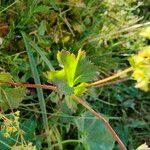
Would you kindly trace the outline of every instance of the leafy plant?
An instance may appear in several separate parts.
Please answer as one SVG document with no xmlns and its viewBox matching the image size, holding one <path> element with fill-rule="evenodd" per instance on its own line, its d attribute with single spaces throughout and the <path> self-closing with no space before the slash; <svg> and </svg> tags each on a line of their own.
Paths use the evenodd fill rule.
<svg viewBox="0 0 150 150">
<path fill-rule="evenodd" d="M 86 58 L 85 53 L 84 51 L 79 50 L 78 53 L 77 57 L 73 54 L 71 54 L 67 51 L 63 50 L 57 53 L 57 59 L 59 63 L 59 64 L 62 69 L 58 71 L 49 71 L 47 74 L 48 79 L 56 84 L 57 84 L 58 88 L 59 89 L 61 94 L 65 94 L 66 95 L 65 97 L 68 107 L 72 109 L 74 112 L 77 108 L 77 107 L 73 100 L 72 101 L 71 94 L 75 93 L 73 94 L 77 95 L 83 95 L 81 94 L 85 93 L 87 84 L 85 83 L 94 80 L 97 74 L 96 69 L 96 67 Z"/>
<path fill-rule="evenodd" d="M 16 109 L 18 108 L 20 103 L 21 103 L 23 99 L 26 94 L 26 89 L 22 87 L 17 87 L 13 88 L 9 86 L 6 85 L 4 85 L 9 83 L 12 82 L 12 75 L 11 77 L 10 73 L 2 72 L 0 72 L 0 82 L 1 80 L 0 87 L 0 104 L 2 111 L 7 111 L 5 110 L 12 109 L 10 110 Z"/>
<path fill-rule="evenodd" d="M 144 91 L 149 91 L 149 46 L 147 47 L 149 43 L 149 3 L 145 0 L 141 1 L 121 0 L 116 1 L 112 0 L 102 0 L 104 1 L 90 0 L 55 0 L 57 1 L 49 0 L 4 0 L 0 2 L 0 97 L 1 115 L 0 126 L 2 130 L 0 132 L 0 149 L 8 150 L 11 149 L 48 149 L 99 149 L 100 146 L 104 149 L 135 149 L 144 142 L 149 143 L 149 135 L 150 131 L 149 124 L 149 93 Z M 18 127 L 13 129 L 15 111 L 20 112 L 19 116 Z M 136 89 L 131 79 L 137 80 Z M 4 137 L 5 133 L 9 133 L 9 137 Z M 8 119 L 8 124 L 5 122 L 4 117 Z M 132 72 L 132 78 L 129 76 Z M 147 148 L 146 144 L 142 146 Z M 128 59 L 131 66 L 129 67 Z M 85 51 L 79 50 L 84 49 Z"/>
<path fill-rule="evenodd" d="M 107 150 L 111 150 L 113 149 L 114 141 L 112 136 L 108 130 L 105 126 L 103 122 L 101 122 L 95 117 L 88 112 L 84 112 L 81 116 L 76 119 L 75 118 L 75 122 L 78 128 L 79 136 L 80 138 L 81 136 L 81 140 L 85 149 L 89 150 L 92 149 L 98 150 L 99 149 Z"/>
</svg>

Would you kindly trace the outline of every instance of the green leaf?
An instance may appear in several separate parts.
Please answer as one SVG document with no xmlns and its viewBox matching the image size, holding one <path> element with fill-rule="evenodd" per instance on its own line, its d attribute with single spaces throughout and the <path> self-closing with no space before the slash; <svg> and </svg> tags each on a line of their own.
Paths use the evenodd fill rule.
<svg viewBox="0 0 150 150">
<path fill-rule="evenodd" d="M 32 42 L 32 47 L 36 50 L 41 57 L 42 59 L 52 72 L 53 71 L 56 70 L 54 69 L 52 64 L 51 63 L 45 55 L 43 51 L 41 50 L 39 46 L 33 43 Z"/>
<path fill-rule="evenodd" d="M 72 97 L 67 95 L 66 97 L 65 95 L 65 100 L 68 107 L 69 108 L 70 108 L 72 112 L 76 112 L 77 109 L 77 105 L 76 101 L 73 100 Z"/>
<path fill-rule="evenodd" d="M 50 9 L 50 7 L 45 5 L 41 5 L 37 6 L 34 10 L 34 13 L 48 13 Z"/>
<path fill-rule="evenodd" d="M 38 30 L 38 34 L 41 36 L 44 36 L 45 35 L 46 27 L 46 21 L 42 21 L 40 24 L 40 26 Z"/>
<path fill-rule="evenodd" d="M 52 92 L 50 95 L 50 100 L 54 103 L 58 104 L 59 101 L 59 97 L 57 93 L 56 92 Z"/>
<path fill-rule="evenodd" d="M 19 87 L 13 88 L 9 85 L 7 85 L 7 82 L 11 82 L 13 81 L 12 78 L 11 74 L 6 72 L 0 72 L 0 105 L 3 111 L 7 111 L 9 109 L 14 109 L 18 108 L 20 103 L 21 103 L 23 99 L 26 94 L 26 92 L 25 88 Z"/>
<path fill-rule="evenodd" d="M 105 126 L 105 124 L 97 119 L 97 118 L 88 112 L 86 112 L 82 114 L 80 118 L 79 116 L 76 120 L 75 118 L 75 122 L 78 128 L 79 132 L 79 136 L 81 136 L 81 140 L 85 148 L 85 149 L 90 150 L 112 150 L 115 142 L 111 134 Z"/>
<path fill-rule="evenodd" d="M 24 32 L 22 32 L 22 36 L 23 36 L 26 48 L 27 53 L 29 58 L 30 65 L 34 80 L 36 84 L 41 84 L 39 74 L 38 72 L 36 63 L 32 52 L 31 49 L 29 42 L 30 39 L 29 38 Z M 41 89 L 35 89 L 37 90 L 38 98 L 40 103 L 41 109 L 43 113 L 43 120 L 45 125 L 47 121 L 46 117 L 47 119 L 46 114 L 46 109 L 45 102 L 43 94 L 43 90 Z"/>
<path fill-rule="evenodd" d="M 11 108 L 14 109 L 18 108 L 20 103 L 21 103 L 25 95 L 25 90 L 26 92 L 25 88 L 18 87 L 14 88 L 4 87 L 2 88 L 1 86 L 0 91 L 0 104 L 3 110 L 5 111 Z"/>
<path fill-rule="evenodd" d="M 87 89 L 86 88 L 87 84 L 86 83 L 82 83 L 78 85 L 79 86 L 74 87 L 74 94 L 79 96 L 83 93 L 85 93 Z"/>
<path fill-rule="evenodd" d="M 58 88 L 60 94 L 69 95 L 69 96 L 74 93 L 72 92 L 74 91 L 72 87 L 68 86 L 69 85 L 65 83 L 67 82 L 59 81 Z"/>
<path fill-rule="evenodd" d="M 33 75 L 34 81 L 37 84 L 41 84 L 40 78 L 37 67 L 35 59 L 31 50 L 30 41 L 29 37 L 27 36 L 25 32 L 21 32 L 22 35 L 24 40 L 26 49 L 29 59 L 31 70 Z M 45 131 L 49 131 L 48 119 L 47 117 L 46 106 L 44 97 L 43 90 L 39 88 L 35 89 L 37 90 L 38 100 L 39 98 L 40 107 L 42 112 L 42 116 L 43 122 L 45 129 Z M 49 137 L 48 138 L 48 143 L 50 147 L 51 143 Z"/>
<path fill-rule="evenodd" d="M 13 135 L 13 137 L 11 134 L 11 137 L 6 138 L 3 136 L 5 132 L 3 128 L 1 131 L 0 129 L 0 149 L 4 150 L 8 150 L 11 149 L 11 145 L 12 147 L 17 141 L 17 137 Z"/>
<path fill-rule="evenodd" d="M 83 84 L 81 83 L 86 82 L 88 82 L 94 80 L 97 74 L 96 69 L 96 67 L 87 59 L 84 51 L 79 50 L 77 56 L 74 55 L 74 54 L 64 50 L 60 51 L 59 51 L 57 55 L 57 59 L 59 63 L 59 64 L 62 69 L 57 71 L 50 71 L 47 73 L 48 77 L 48 79 L 54 82 L 61 81 L 65 81 L 70 87 L 74 87 L 79 86 L 75 89 L 74 89 L 76 94 L 83 94 L 79 92 L 84 92 L 85 90 L 86 84 Z M 80 89 L 81 87 L 82 89 L 82 90 Z"/>
<path fill-rule="evenodd" d="M 35 131 L 37 127 L 37 123 L 35 119 L 33 117 L 29 119 L 28 119 L 23 122 L 20 123 L 20 127 L 24 132 L 25 133 L 24 136 L 25 140 L 28 141 L 33 142 L 35 139 Z"/>
</svg>

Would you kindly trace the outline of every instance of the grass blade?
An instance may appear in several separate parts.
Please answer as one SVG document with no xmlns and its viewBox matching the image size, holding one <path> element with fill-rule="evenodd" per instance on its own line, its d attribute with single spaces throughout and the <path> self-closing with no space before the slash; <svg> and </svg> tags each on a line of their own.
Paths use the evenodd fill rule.
<svg viewBox="0 0 150 150">
<path fill-rule="evenodd" d="M 26 49 L 29 59 L 29 61 L 33 76 L 34 80 L 34 82 L 37 84 L 41 84 L 39 75 L 36 64 L 33 54 L 31 50 L 30 44 L 30 40 L 28 36 L 27 36 L 25 32 L 21 32 L 21 33 L 23 37 Z M 47 117 L 46 110 L 46 106 L 44 98 L 43 91 L 42 89 L 36 89 L 37 91 L 37 93 L 41 109 L 42 113 L 43 123 L 47 134 L 48 133 L 49 133 L 48 119 Z M 51 145 L 51 144 L 49 136 L 48 137 L 47 141 L 48 139 L 49 148 Z"/>
<path fill-rule="evenodd" d="M 7 147 L 7 148 L 11 149 L 13 147 L 11 147 L 6 143 L 1 140 L 0 139 L 0 143 L 1 143 Z"/>
<path fill-rule="evenodd" d="M 47 58 L 39 47 L 35 44 L 31 44 L 32 47 L 38 52 L 42 59 L 44 61 L 51 71 L 54 71 L 55 70 L 53 66 Z"/>
</svg>

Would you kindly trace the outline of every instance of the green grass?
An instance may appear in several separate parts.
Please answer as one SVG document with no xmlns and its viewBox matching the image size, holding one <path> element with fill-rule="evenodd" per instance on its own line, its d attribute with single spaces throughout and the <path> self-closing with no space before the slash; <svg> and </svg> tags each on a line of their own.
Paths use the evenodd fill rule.
<svg viewBox="0 0 150 150">
<path fill-rule="evenodd" d="M 149 21 L 150 15 L 149 11 L 150 4 L 145 0 L 141 3 L 137 0 L 119 0 L 115 2 L 112 0 L 105 0 L 101 1 L 97 0 L 60 0 L 56 1 L 52 0 L 0 0 L 0 37 L 4 40 L 0 48 L 0 67 L 12 75 L 15 82 L 23 82 L 41 84 L 49 84 L 45 74 L 48 71 L 54 71 L 60 69 L 59 65 L 56 58 L 57 52 L 63 49 L 72 52 L 76 55 L 80 48 L 85 50 L 88 58 L 97 66 L 99 74 L 98 78 L 104 78 L 110 76 L 119 70 L 123 70 L 129 66 L 128 59 L 131 55 L 135 53 L 143 47 L 149 44 L 149 40 L 138 35 L 142 28 L 150 25 Z M 27 121 L 32 124 L 34 119 L 36 125 L 25 139 L 26 143 L 30 142 L 38 148 L 48 149 L 48 139 L 49 143 L 49 147 L 54 147 L 57 149 L 88 149 L 88 145 L 83 145 L 81 137 L 90 133 L 82 133 L 77 127 L 75 120 L 81 117 L 86 110 L 79 105 L 76 113 L 71 112 L 67 107 L 63 95 L 40 89 L 27 89 L 25 98 L 17 109 L 20 111 L 20 123 Z M 110 122 L 129 150 L 135 149 L 146 141 L 150 145 L 150 130 L 149 126 L 150 122 L 149 99 L 149 93 L 142 92 L 134 87 L 134 81 L 128 80 L 123 82 L 89 90 L 83 97 L 87 101 L 99 112 L 110 118 Z M 1 140 L 2 143 L 11 147 L 13 145 Z M 117 143 L 113 150 L 119 150 Z M 9 110 L 3 114 L 11 114 Z M 97 133 L 93 131 L 92 135 Z M 4 125 L 2 121 L 0 125 Z M 49 136 L 46 135 L 48 131 Z M 18 146 L 20 141 L 18 140 Z"/>
<path fill-rule="evenodd" d="M 35 84 L 41 84 L 40 78 L 37 67 L 33 54 L 31 48 L 30 44 L 30 40 L 28 36 L 25 34 L 27 33 L 21 32 L 22 35 L 24 40 L 26 49 L 29 59 L 29 61 L 33 77 Z M 37 94 L 41 110 L 42 113 L 43 125 L 45 128 L 46 133 L 48 138 L 47 139 L 48 145 L 49 143 L 49 149 L 51 146 L 51 142 L 49 136 L 49 126 L 48 121 L 46 108 L 46 104 L 45 102 L 43 90 L 39 88 L 35 89 L 37 90 Z"/>
</svg>

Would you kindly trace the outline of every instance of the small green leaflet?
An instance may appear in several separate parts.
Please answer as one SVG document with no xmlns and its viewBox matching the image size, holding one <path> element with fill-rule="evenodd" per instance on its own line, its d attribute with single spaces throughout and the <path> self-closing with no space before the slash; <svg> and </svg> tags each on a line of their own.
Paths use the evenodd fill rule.
<svg viewBox="0 0 150 150">
<path fill-rule="evenodd" d="M 25 95 L 25 90 L 26 92 L 25 88 L 19 87 L 12 88 L 12 87 L 5 83 L 10 82 L 14 81 L 12 80 L 12 76 L 8 73 L 4 72 L 0 72 L 0 105 L 3 111 L 5 111 L 12 108 L 12 109 L 16 108 L 15 109 L 19 107 L 19 105 L 23 99 L 23 98 Z"/>
<path fill-rule="evenodd" d="M 74 54 L 64 50 L 60 51 L 59 51 L 57 55 L 57 59 L 59 63 L 59 64 L 62 69 L 57 71 L 50 71 L 46 74 L 48 74 L 48 78 L 49 80 L 54 82 L 54 83 L 58 84 L 61 82 L 65 82 L 67 83 L 69 87 L 74 88 L 74 94 L 79 95 L 80 95 L 86 91 L 86 82 L 89 82 L 95 79 L 97 74 L 97 70 L 95 66 L 86 58 L 86 55 L 84 51 L 80 50 L 79 49 L 78 53 L 76 57 Z"/>
</svg>

